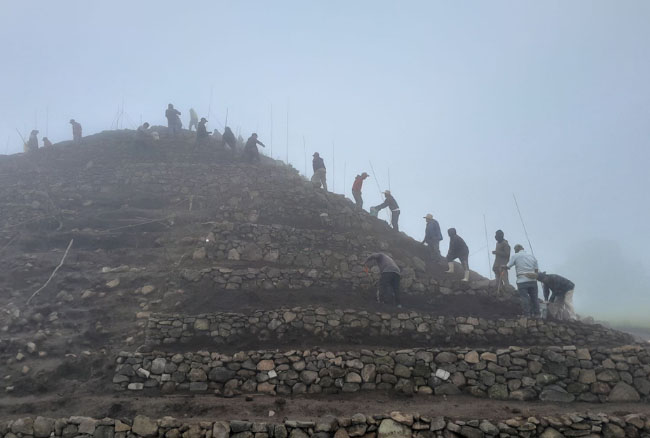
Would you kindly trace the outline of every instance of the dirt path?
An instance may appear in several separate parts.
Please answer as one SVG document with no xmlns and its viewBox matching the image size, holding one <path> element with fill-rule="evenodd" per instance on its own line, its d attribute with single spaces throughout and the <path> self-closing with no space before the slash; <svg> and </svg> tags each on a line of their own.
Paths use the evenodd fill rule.
<svg viewBox="0 0 650 438">
<path fill-rule="evenodd" d="M 378 392 L 347 395 L 333 395 L 303 396 L 286 399 L 260 395 L 227 399 L 210 396 L 175 396 L 153 397 L 118 395 L 101 396 L 86 394 L 76 394 L 70 397 L 48 396 L 6 397 L 0 399 L 0 418 L 14 418 L 25 415 L 38 415 L 54 417 L 64 417 L 72 415 L 81 415 L 99 418 L 107 417 L 131 418 L 138 413 L 156 418 L 168 415 L 179 418 L 190 418 L 194 421 L 226 419 L 245 419 L 255 421 L 280 421 L 285 417 L 292 419 L 314 419 L 327 415 L 350 416 L 358 412 L 368 414 L 385 414 L 396 410 L 433 417 L 438 416 L 452 417 L 456 419 L 475 419 L 480 418 L 499 420 L 520 416 L 559 415 L 569 413 L 601 412 L 616 415 L 631 413 L 650 414 L 650 405 L 645 403 L 598 404 L 580 403 L 563 404 L 536 402 L 502 401 L 461 396 L 399 396 Z M 268 417 L 271 410 L 276 414 L 272 417 Z"/>
</svg>

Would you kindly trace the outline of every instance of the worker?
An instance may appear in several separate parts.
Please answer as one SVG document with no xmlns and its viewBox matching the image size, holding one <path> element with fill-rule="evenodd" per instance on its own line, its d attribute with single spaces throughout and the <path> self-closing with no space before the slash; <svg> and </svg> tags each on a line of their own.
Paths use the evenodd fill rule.
<svg viewBox="0 0 650 438">
<path fill-rule="evenodd" d="M 43 137 L 43 146 L 46 147 L 52 147 L 53 145 L 49 139 L 47 138 L 49 137 Z"/>
<path fill-rule="evenodd" d="M 443 238 L 438 221 L 434 219 L 433 215 L 429 213 L 424 218 L 426 221 L 425 235 L 424 239 L 422 243 L 427 245 L 431 254 L 433 260 L 439 260 L 441 257 L 439 246 L 440 246 L 440 242 Z"/>
<path fill-rule="evenodd" d="M 470 272 L 468 263 L 469 251 L 465 241 L 457 233 L 455 228 L 448 229 L 448 234 L 450 238 L 448 253 L 446 258 L 448 263 L 448 269 L 447 273 L 454 273 L 454 260 L 458 258 L 460 261 L 464 269 L 464 276 L 462 280 L 466 282 L 469 281 Z"/>
<path fill-rule="evenodd" d="M 136 132 L 135 147 L 146 147 L 151 145 L 153 140 L 153 136 L 149 132 L 148 130 L 150 126 L 147 121 L 137 128 Z"/>
<path fill-rule="evenodd" d="M 520 297 L 525 316 L 539 317 L 538 288 L 536 280 L 538 271 L 538 262 L 534 256 L 526 253 L 522 245 L 516 244 L 514 248 L 515 253 L 506 265 L 501 268 L 505 269 L 509 269 L 515 266 L 517 278 L 517 287 Z"/>
<path fill-rule="evenodd" d="M 213 142 L 220 144 L 222 143 L 223 137 L 221 133 L 220 133 L 218 129 L 214 129 L 212 134 Z"/>
<path fill-rule="evenodd" d="M 37 136 L 39 132 L 38 130 L 32 130 L 28 139 L 25 150 L 26 152 L 30 152 L 37 151 L 39 147 L 38 139 Z"/>
<path fill-rule="evenodd" d="M 248 139 L 245 145 L 244 150 L 244 160 L 250 162 L 259 162 L 260 160 L 259 152 L 257 146 L 258 144 L 265 148 L 265 146 L 262 142 L 258 140 L 258 135 L 254 132 Z"/>
<path fill-rule="evenodd" d="M 198 116 L 196 112 L 192 107 L 189 111 L 190 115 L 190 120 L 188 129 L 190 130 L 188 131 L 192 131 L 192 127 L 193 127 L 198 130 L 198 125 L 199 121 Z"/>
<path fill-rule="evenodd" d="M 81 124 L 77 122 L 73 119 L 71 119 L 69 123 L 72 125 L 73 139 L 74 142 L 78 142 L 81 141 L 82 135 L 82 128 Z"/>
<path fill-rule="evenodd" d="M 391 294 L 398 309 L 401 308 L 400 295 L 399 287 L 400 289 L 401 271 L 393 259 L 384 253 L 373 253 L 364 261 L 364 268 L 367 273 L 371 264 L 375 264 L 378 266 L 380 273 L 379 287 L 377 297 L 377 301 L 381 302 Z"/>
<path fill-rule="evenodd" d="M 326 171 L 324 160 L 320 156 L 318 152 L 313 153 L 313 159 L 312 164 L 314 173 L 311 179 L 311 181 L 315 186 L 319 188 L 322 186 L 323 189 L 327 190 Z"/>
<path fill-rule="evenodd" d="M 548 314 L 555 319 L 564 320 L 575 320 L 576 316 L 573 305 L 573 296 L 575 285 L 573 282 L 557 274 L 547 274 L 544 272 L 539 272 L 536 279 L 543 284 L 543 293 L 544 299 L 547 304 Z"/>
<path fill-rule="evenodd" d="M 236 150 L 236 139 L 234 134 L 230 128 L 230 127 L 226 126 L 222 137 L 223 139 L 223 146 L 228 145 L 232 151 Z"/>
<path fill-rule="evenodd" d="M 503 269 L 502 266 L 507 265 L 509 261 L 511 249 L 509 243 L 504 237 L 504 232 L 501 230 L 497 230 L 495 234 L 495 239 L 497 242 L 495 250 L 491 252 L 495 257 L 493 267 L 493 271 L 497 280 L 497 290 L 501 291 L 505 289 L 505 286 L 509 286 L 508 271 Z"/>
<path fill-rule="evenodd" d="M 353 197 L 358 208 L 361 209 L 363 208 L 362 190 L 362 186 L 364 181 L 369 176 L 365 171 L 361 175 L 357 175 L 352 186 L 352 191 Z"/>
<path fill-rule="evenodd" d="M 176 136 L 180 131 L 182 127 L 182 123 L 179 116 L 180 116 L 181 112 L 175 109 L 172 103 L 170 103 L 165 113 L 168 123 L 168 131 L 171 135 Z"/>
<path fill-rule="evenodd" d="M 381 210 L 386 207 L 390 208 L 391 214 L 391 225 L 395 231 L 399 231 L 399 223 L 400 210 L 399 206 L 389 190 L 383 192 L 385 197 L 385 201 L 383 203 L 373 207 L 374 211 L 378 213 Z"/>
<path fill-rule="evenodd" d="M 207 122 L 208 122 L 206 118 L 202 117 L 200 121 L 197 126 L 196 143 L 197 145 L 201 144 L 205 144 L 208 140 L 209 138 L 209 134 L 206 127 Z"/>
</svg>

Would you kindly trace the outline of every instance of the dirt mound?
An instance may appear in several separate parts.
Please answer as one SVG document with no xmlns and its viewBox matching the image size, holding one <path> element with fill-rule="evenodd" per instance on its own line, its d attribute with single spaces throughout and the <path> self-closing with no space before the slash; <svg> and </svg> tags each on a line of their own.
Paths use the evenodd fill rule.
<svg viewBox="0 0 650 438">
<path fill-rule="evenodd" d="M 119 350 L 134 350 L 143 343 L 146 324 L 152 313 L 196 314 L 217 311 L 249 311 L 306 305 L 385 312 L 396 310 L 375 300 L 377 273 L 366 274 L 360 265 L 368 252 L 390 252 L 403 271 L 403 310 L 445 316 L 471 316 L 489 319 L 514 317 L 520 310 L 512 290 L 499 294 L 488 280 L 472 272 L 470 284 L 461 283 L 462 269 L 451 275 L 445 273 L 446 266 L 431 260 L 422 244 L 402 233 L 393 232 L 386 223 L 358 209 L 346 197 L 316 189 L 291 167 L 267 158 L 255 166 L 241 161 L 237 155 L 214 147 L 197 147 L 189 134 L 176 139 L 164 136 L 152 148 L 136 149 L 134 131 L 110 131 L 85 138 L 81 144 L 63 143 L 33 153 L 0 158 L 0 255 L 4 275 L 0 276 L 0 360 L 6 364 L 5 390 L 16 395 L 84 392 L 109 387 L 112 359 Z M 361 348 L 371 340 L 360 333 L 349 346 Z M 310 341 L 294 337 L 286 341 L 296 348 Z M 116 413 L 126 412 L 118 400 L 111 409 Z M 29 306 L 27 300 L 47 282 Z M 71 250 L 64 257 L 65 249 L 72 240 Z"/>
</svg>

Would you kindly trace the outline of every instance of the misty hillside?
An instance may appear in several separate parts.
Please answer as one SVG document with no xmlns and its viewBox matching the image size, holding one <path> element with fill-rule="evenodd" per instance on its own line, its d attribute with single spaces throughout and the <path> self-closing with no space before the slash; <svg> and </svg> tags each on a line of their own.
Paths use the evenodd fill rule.
<svg viewBox="0 0 650 438">
<path fill-rule="evenodd" d="M 20 154 L 0 159 L 0 203 L 0 247 L 6 274 L 0 281 L 3 326 L 11 332 L 29 327 L 33 319 L 66 319 L 71 336 L 102 337 L 116 343 L 137 341 L 150 312 L 180 312 L 188 314 L 212 311 L 235 311 L 301 305 L 391 310 L 375 302 L 377 273 L 364 273 L 361 262 L 372 252 L 383 251 L 392 255 L 403 270 L 404 306 L 440 315 L 515 316 L 519 308 L 512 294 L 497 295 L 491 282 L 473 273 L 469 284 L 461 283 L 462 271 L 445 275 L 445 267 L 429 260 L 425 247 L 407 236 L 393 231 L 384 221 L 375 219 L 342 196 L 316 189 L 292 168 L 265 157 L 260 165 L 247 164 L 231 154 L 212 148 L 196 148 L 192 136 L 177 141 L 164 137 L 149 151 L 135 149 L 133 131 L 111 131 L 84 138 L 83 144 L 62 143 L 32 154 Z M 26 306 L 25 301 L 46 282 L 72 240 L 68 255 L 50 283 Z M 131 323 L 135 317 L 142 319 L 139 329 Z"/>
</svg>

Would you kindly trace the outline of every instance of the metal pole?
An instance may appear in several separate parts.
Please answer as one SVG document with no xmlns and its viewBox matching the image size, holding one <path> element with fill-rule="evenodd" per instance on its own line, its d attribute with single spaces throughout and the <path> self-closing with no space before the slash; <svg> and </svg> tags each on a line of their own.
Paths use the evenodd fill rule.
<svg viewBox="0 0 650 438">
<path fill-rule="evenodd" d="M 271 124 L 270 131 L 270 155 L 272 159 L 273 157 L 273 107 L 271 103 L 270 110 L 270 120 Z"/>
<path fill-rule="evenodd" d="M 332 141 L 332 192 L 335 192 L 335 157 L 334 159 L 335 148 L 334 141 Z"/>
<path fill-rule="evenodd" d="M 488 236 L 485 213 L 484 215 L 483 213 L 484 224 L 485 234 L 486 244 L 488 263 L 488 278 L 490 279 L 492 278 L 491 273 L 492 275 L 491 265 L 491 261 Z"/>
<path fill-rule="evenodd" d="M 390 172 L 390 168 L 388 168 L 388 180 L 389 192 L 391 189 L 391 183 Z"/>
<path fill-rule="evenodd" d="M 378 190 L 380 194 L 380 198 L 381 200 L 382 191 L 377 178 L 376 179 L 376 174 L 374 170 L 374 168 L 371 161 L 369 161 L 370 168 L 373 175 L 373 179 L 374 179 L 377 185 Z M 387 219 L 390 224 L 391 221 L 391 213 L 386 212 L 387 216 Z"/>
<path fill-rule="evenodd" d="M 289 162 L 289 102 L 287 99 L 287 105 L 286 126 L 286 163 L 288 166 Z"/>
<path fill-rule="evenodd" d="M 209 105 L 208 113 L 207 117 L 209 121 L 210 118 L 211 112 L 211 107 L 213 96 L 213 86 L 211 86 L 210 98 Z"/>
<path fill-rule="evenodd" d="M 534 251 L 530 240 L 527 231 L 523 218 L 518 205 L 517 199 L 514 193 L 513 192 L 513 196 L 517 211 L 518 211 L 519 217 L 522 224 L 525 234 L 527 240 L 531 251 L 531 253 L 534 257 Z"/>
<path fill-rule="evenodd" d="M 306 142 L 304 134 L 303 136 L 303 142 L 304 160 L 304 174 L 306 178 L 307 176 L 307 159 L 306 146 Z"/>
</svg>

